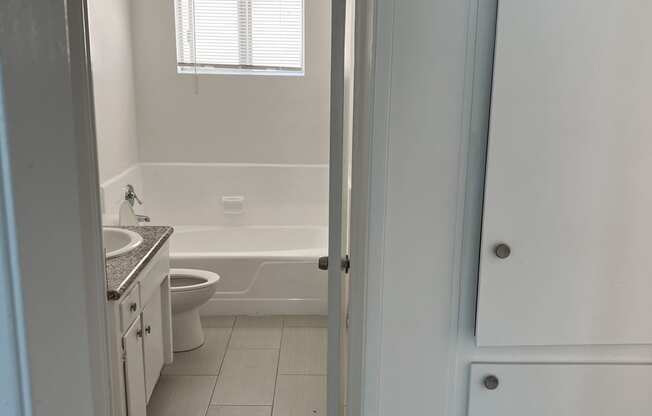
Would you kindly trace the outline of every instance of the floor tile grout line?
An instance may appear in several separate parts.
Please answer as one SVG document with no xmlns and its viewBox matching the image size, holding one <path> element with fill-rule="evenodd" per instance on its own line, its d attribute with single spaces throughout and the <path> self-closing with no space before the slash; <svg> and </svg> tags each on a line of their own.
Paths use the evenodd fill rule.
<svg viewBox="0 0 652 416">
<path fill-rule="evenodd" d="M 213 401 L 213 397 L 215 393 L 216 388 L 224 363 L 228 349 L 233 333 L 236 319 L 234 319 L 228 339 L 224 352 L 222 355 L 221 361 L 217 372 L 217 376 L 215 378 L 215 382 L 213 386 L 212 392 L 209 399 L 208 405 L 204 413 L 204 416 L 207 416 Z"/>
<path fill-rule="evenodd" d="M 233 333 L 235 332 L 236 326 L 238 320 L 238 316 L 235 316 L 233 321 L 231 329 L 232 329 L 226 347 L 225 356 L 229 349 L 230 349 L 231 345 L 231 341 L 233 337 Z"/>
<path fill-rule="evenodd" d="M 229 335 L 229 339 L 226 345 L 224 356 L 221 363 L 216 382 L 211 395 L 211 400 L 204 416 L 207 416 L 208 411 L 213 404 L 213 398 L 215 394 L 216 386 L 224 364 L 224 362 L 229 351 L 240 350 L 272 350 L 277 352 L 277 362 L 274 387 L 274 394 L 272 400 L 271 409 L 273 412 L 273 408 L 276 390 L 276 378 L 278 375 L 278 362 L 280 355 L 280 344 L 278 348 L 232 348 L 231 344 L 238 320 L 242 316 L 238 315 L 234 317 L 232 329 Z M 250 406 L 271 407 L 268 405 L 250 404 L 245 406 Z M 216 406 L 238 406 L 240 405 L 221 404 L 215 403 Z M 281 316 L 281 332 L 283 328 L 283 319 Z"/>
<path fill-rule="evenodd" d="M 217 327 L 208 326 L 204 328 L 213 328 L 226 330 L 231 329 L 228 333 L 228 337 L 225 344 L 225 348 L 218 366 L 217 374 L 169 374 L 165 377 L 190 377 L 194 378 L 209 377 L 215 377 L 214 384 L 211 391 L 208 404 L 203 415 L 208 416 L 210 409 L 217 406 L 254 407 L 258 407 L 269 408 L 271 416 L 278 405 L 278 397 L 277 393 L 279 385 L 280 376 L 317 378 L 318 377 L 327 377 L 326 373 L 317 372 L 295 373 L 281 371 L 280 365 L 285 339 L 288 339 L 288 333 L 285 331 L 307 329 L 319 330 L 324 328 L 316 322 L 314 325 L 291 325 L 294 321 L 285 316 L 279 316 L 281 334 L 278 347 L 275 348 L 247 347 L 242 348 L 238 347 L 234 348 L 232 344 L 235 330 L 239 320 L 242 320 L 243 316 L 234 315 L 230 326 L 221 325 Z M 248 350 L 252 351 L 261 350 L 272 350 L 277 352 L 276 368 L 271 405 L 267 404 L 253 403 L 249 404 L 221 403 L 213 403 L 217 384 L 224 369 L 227 354 L 231 351 L 236 351 Z"/>
<path fill-rule="evenodd" d="M 283 316 L 281 319 L 281 336 L 277 359 L 276 372 L 274 386 L 274 392 L 272 400 L 271 416 L 273 416 L 275 411 L 276 401 L 279 373 L 280 359 L 282 352 L 283 344 L 283 340 L 285 333 L 285 326 L 286 318 Z"/>
</svg>

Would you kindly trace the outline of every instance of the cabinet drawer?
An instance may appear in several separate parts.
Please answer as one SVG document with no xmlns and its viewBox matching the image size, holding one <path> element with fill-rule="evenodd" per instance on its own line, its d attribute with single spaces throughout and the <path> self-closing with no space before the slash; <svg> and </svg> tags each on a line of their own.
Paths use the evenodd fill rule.
<svg viewBox="0 0 652 416">
<path fill-rule="evenodd" d="M 140 312 L 141 305 L 140 298 L 140 290 L 138 282 L 120 304 L 120 309 L 121 331 L 124 332 L 138 316 Z"/>
<path fill-rule="evenodd" d="M 652 414 L 652 365 L 633 364 L 497 364 L 472 364 L 469 394 L 469 416 L 582 416 L 605 415 L 648 416 Z"/>
</svg>

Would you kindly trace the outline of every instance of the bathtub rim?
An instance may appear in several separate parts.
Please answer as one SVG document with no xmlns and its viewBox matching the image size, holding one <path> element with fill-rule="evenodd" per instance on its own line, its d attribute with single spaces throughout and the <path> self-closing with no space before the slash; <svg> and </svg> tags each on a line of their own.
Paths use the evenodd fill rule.
<svg viewBox="0 0 652 416">
<path fill-rule="evenodd" d="M 326 256 L 328 252 L 328 244 L 327 240 L 328 232 L 328 227 L 321 225 L 285 225 L 281 226 L 273 225 L 246 225 L 242 226 L 200 225 L 174 225 L 174 233 L 171 238 L 170 253 L 171 259 L 189 258 L 194 259 L 219 258 L 237 258 L 242 259 L 253 258 L 259 258 L 271 260 L 282 258 L 288 260 L 303 260 L 316 259 L 321 256 Z M 175 235 L 188 234 L 193 232 L 212 231 L 224 230 L 225 229 L 231 231 L 244 230 L 248 231 L 257 230 L 304 230 L 306 229 L 316 231 L 325 237 L 323 243 L 323 247 L 317 247 L 277 250 L 218 251 L 194 250 L 176 250 L 174 246 L 174 241 Z"/>
</svg>

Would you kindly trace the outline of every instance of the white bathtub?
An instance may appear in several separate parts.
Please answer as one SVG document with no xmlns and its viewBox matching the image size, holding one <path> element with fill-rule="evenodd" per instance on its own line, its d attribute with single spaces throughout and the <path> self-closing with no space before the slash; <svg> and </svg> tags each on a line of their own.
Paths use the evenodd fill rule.
<svg viewBox="0 0 652 416">
<path fill-rule="evenodd" d="M 215 295 L 202 309 L 202 314 L 208 315 L 235 314 L 327 314 L 327 273 L 317 269 L 317 257 L 327 255 L 327 227 L 293 226 L 258 226 L 240 227 L 184 226 L 175 225 L 175 231 L 171 240 L 171 267 L 205 269 L 219 274 L 221 278 Z"/>
</svg>

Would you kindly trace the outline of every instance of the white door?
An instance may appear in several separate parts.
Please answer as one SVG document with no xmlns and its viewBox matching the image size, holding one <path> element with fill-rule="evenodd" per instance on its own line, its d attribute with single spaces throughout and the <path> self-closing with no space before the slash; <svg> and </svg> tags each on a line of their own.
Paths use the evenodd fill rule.
<svg viewBox="0 0 652 416">
<path fill-rule="evenodd" d="M 348 282 L 349 202 L 350 164 L 353 76 L 353 51 L 351 47 L 353 42 L 353 32 L 351 16 L 353 0 L 332 0 L 331 73 L 331 90 L 330 99 L 331 111 L 330 134 L 329 189 L 329 257 L 320 259 L 320 269 L 328 268 L 328 350 L 327 381 L 327 416 L 339 416 L 345 413 L 347 360 L 346 322 L 348 295 Z"/>
<path fill-rule="evenodd" d="M 503 0 L 499 1 L 481 252 L 477 320 L 478 345 L 652 344 L 652 301 L 652 260 L 650 240 L 652 233 L 652 29 L 652 2 L 645 0 Z"/>
<path fill-rule="evenodd" d="M 144 361 L 146 398 L 148 403 L 164 364 L 162 311 L 161 304 L 161 292 L 160 287 L 154 294 L 149 302 L 145 307 L 142 313 L 143 339 L 143 349 Z"/>
<path fill-rule="evenodd" d="M 143 357 L 143 333 L 140 319 L 136 319 L 124 336 L 123 341 L 125 352 L 124 373 L 125 371 L 125 386 L 127 398 L 127 411 L 129 416 L 146 416 L 146 403 L 145 380 Z"/>
</svg>

